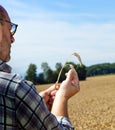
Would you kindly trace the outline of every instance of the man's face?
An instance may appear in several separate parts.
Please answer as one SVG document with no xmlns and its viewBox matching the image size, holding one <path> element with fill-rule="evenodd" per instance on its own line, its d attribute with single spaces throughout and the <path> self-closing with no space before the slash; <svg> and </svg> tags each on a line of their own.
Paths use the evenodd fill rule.
<svg viewBox="0 0 115 130">
<path fill-rule="evenodd" d="M 13 37 L 10 32 L 11 28 L 11 23 L 9 23 L 4 21 L 3 20 L 1 25 L 0 23 L 0 58 L 1 60 L 6 62 L 10 60 L 10 55 L 11 47 L 11 43 L 15 42 L 14 41 L 14 37 Z M 5 20 L 10 21 L 10 19 L 6 11 L 4 11 L 4 12 L 6 16 Z"/>
</svg>

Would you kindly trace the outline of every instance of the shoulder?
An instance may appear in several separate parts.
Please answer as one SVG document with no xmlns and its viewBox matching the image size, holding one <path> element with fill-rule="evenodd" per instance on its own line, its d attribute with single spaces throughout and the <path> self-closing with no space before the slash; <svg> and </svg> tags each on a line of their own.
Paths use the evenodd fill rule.
<svg viewBox="0 0 115 130">
<path fill-rule="evenodd" d="M 28 91 L 28 89 L 32 87 L 34 90 L 35 88 L 32 83 L 25 80 L 19 75 L 18 74 L 14 74 L 10 73 L 0 72 L 0 85 L 1 89 L 0 90 L 0 94 L 5 95 L 6 95 L 12 98 L 15 97 L 17 90 L 20 89 L 23 91 L 23 90 Z"/>
<path fill-rule="evenodd" d="M 16 96 L 22 98 L 26 95 L 29 95 L 30 93 L 34 93 L 33 97 L 35 94 L 38 94 L 34 85 L 32 82 L 25 80 L 21 80 L 18 84 L 18 86 L 16 90 Z"/>
</svg>

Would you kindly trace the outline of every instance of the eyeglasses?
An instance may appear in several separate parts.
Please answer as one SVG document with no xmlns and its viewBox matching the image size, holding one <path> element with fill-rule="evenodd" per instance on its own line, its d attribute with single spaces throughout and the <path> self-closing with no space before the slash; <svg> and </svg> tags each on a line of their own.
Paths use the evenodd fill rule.
<svg viewBox="0 0 115 130">
<path fill-rule="evenodd" d="M 11 30 L 10 31 L 12 36 L 15 34 L 17 29 L 18 25 L 11 22 L 7 20 L 0 19 L 0 20 L 11 24 Z"/>
</svg>

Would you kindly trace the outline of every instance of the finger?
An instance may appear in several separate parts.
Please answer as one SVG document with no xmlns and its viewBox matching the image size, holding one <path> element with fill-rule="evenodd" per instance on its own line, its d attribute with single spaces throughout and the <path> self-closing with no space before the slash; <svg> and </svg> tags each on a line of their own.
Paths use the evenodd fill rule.
<svg viewBox="0 0 115 130">
<path fill-rule="evenodd" d="M 72 86 L 78 88 L 80 88 L 79 82 L 71 82 Z"/>
<path fill-rule="evenodd" d="M 78 76 L 77 73 L 73 67 L 68 73 L 67 78 L 70 82 L 71 81 L 72 86 L 78 88 L 80 87 L 79 82 Z"/>
<path fill-rule="evenodd" d="M 57 91 L 58 90 L 55 90 L 51 92 L 51 96 L 55 95 Z"/>
<path fill-rule="evenodd" d="M 60 84 L 58 83 L 56 83 L 55 86 L 55 90 L 58 90 L 60 88 Z"/>
<path fill-rule="evenodd" d="M 71 80 L 75 77 L 73 76 L 76 76 L 76 72 L 74 68 L 73 68 L 69 70 L 67 76 L 67 80 Z"/>
<path fill-rule="evenodd" d="M 65 73 L 66 78 L 68 74 L 69 73 Z"/>
</svg>

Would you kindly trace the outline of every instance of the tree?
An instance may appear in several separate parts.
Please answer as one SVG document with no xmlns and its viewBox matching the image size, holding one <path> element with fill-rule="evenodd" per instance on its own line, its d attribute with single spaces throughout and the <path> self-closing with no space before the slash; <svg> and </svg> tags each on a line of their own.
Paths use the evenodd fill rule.
<svg viewBox="0 0 115 130">
<path fill-rule="evenodd" d="M 46 83 L 44 79 L 44 74 L 42 73 L 40 73 L 37 78 L 37 83 L 40 84 L 45 84 Z"/>
<path fill-rule="evenodd" d="M 72 64 L 73 65 L 75 69 L 78 74 L 79 80 L 85 80 L 86 79 L 86 75 L 87 69 L 86 71 L 86 66 L 84 65 L 81 66 L 80 64 L 76 64 L 72 62 L 68 62 L 67 64 Z"/>
<path fill-rule="evenodd" d="M 56 63 L 56 66 L 55 64 L 56 71 L 60 72 L 59 71 L 61 70 L 62 66 L 62 64 L 60 63 Z"/>
<path fill-rule="evenodd" d="M 115 72 L 115 63 L 112 64 L 108 63 L 104 63 L 100 64 L 97 64 L 87 67 L 87 76 L 91 76 L 100 75 L 110 74 L 114 74 Z"/>
<path fill-rule="evenodd" d="M 77 72 L 78 74 L 79 80 L 85 80 L 86 78 L 86 69 L 85 65 L 80 66 L 79 64 L 76 64 L 72 62 L 67 62 L 63 68 L 61 72 L 60 79 L 59 77 L 59 82 L 62 82 L 66 77 L 65 78 L 65 73 L 67 73 L 69 71 L 70 67 L 69 65 L 72 64 L 70 65 L 74 65 L 73 66 Z M 61 70 L 62 66 L 61 64 L 55 64 L 58 66 L 56 66 L 58 74 L 59 74 L 60 70 Z"/>
<path fill-rule="evenodd" d="M 55 78 L 55 82 L 56 82 L 59 74 L 62 67 L 62 64 L 60 63 L 56 63 L 55 67 L 56 69 L 54 72 Z M 59 81 L 63 81 L 60 79 L 63 77 L 60 77 Z M 61 74 L 61 76 L 62 76 L 62 75 Z"/>
<path fill-rule="evenodd" d="M 52 83 L 56 82 L 56 78 L 55 71 L 54 71 L 50 69 L 48 69 L 46 73 L 47 78 L 46 79 L 47 84 L 48 83 Z"/>
<path fill-rule="evenodd" d="M 50 67 L 49 67 L 47 62 L 43 62 L 41 65 L 42 70 L 43 70 L 44 79 L 47 83 L 47 79 L 49 75 L 48 74 L 48 70 L 50 70 Z"/>
<path fill-rule="evenodd" d="M 81 65 L 76 65 L 75 67 L 75 71 L 76 70 L 78 74 L 79 80 L 85 80 L 86 78 L 86 72 L 87 74 L 86 66 L 85 65 L 79 66 Z"/>
<path fill-rule="evenodd" d="M 25 79 L 31 81 L 35 84 L 37 83 L 37 73 L 36 75 L 37 71 L 36 72 L 37 68 L 35 64 L 30 64 L 28 70 L 27 68 Z"/>
</svg>

